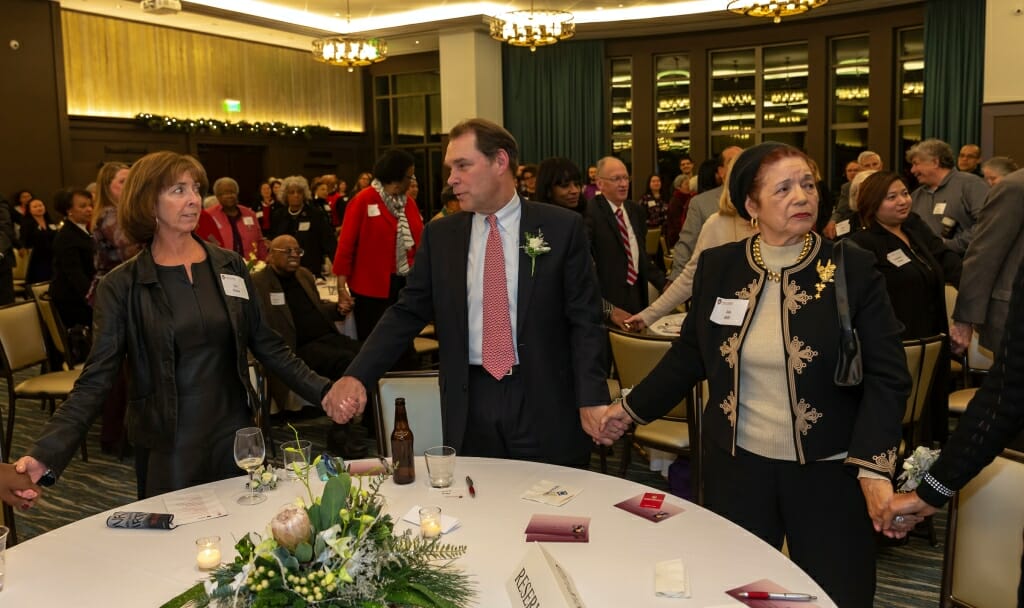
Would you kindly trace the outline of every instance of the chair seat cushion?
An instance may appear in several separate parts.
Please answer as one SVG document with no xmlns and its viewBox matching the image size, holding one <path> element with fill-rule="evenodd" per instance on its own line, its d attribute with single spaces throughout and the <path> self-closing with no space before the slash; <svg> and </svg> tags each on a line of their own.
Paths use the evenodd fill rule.
<svg viewBox="0 0 1024 608">
<path fill-rule="evenodd" d="M 439 349 L 439 342 L 433 339 L 418 336 L 414 338 L 414 349 L 417 354 L 421 355 L 423 354 L 437 352 Z"/>
<path fill-rule="evenodd" d="M 960 375 L 963 371 L 963 367 L 961 363 L 955 360 L 951 360 L 950 363 L 951 372 L 955 375 Z"/>
<path fill-rule="evenodd" d="M 958 415 L 963 414 L 966 409 L 968 404 L 975 395 L 977 388 L 969 388 L 955 391 L 950 394 L 948 399 L 949 407 L 949 412 Z"/>
<path fill-rule="evenodd" d="M 637 426 L 635 432 L 635 437 L 638 442 L 655 448 L 678 452 L 689 448 L 690 444 L 688 423 L 684 422 L 657 420 L 647 425 Z"/>
<path fill-rule="evenodd" d="M 18 384 L 15 388 L 15 394 L 21 396 L 63 396 L 69 394 L 81 372 L 81 368 L 68 371 L 62 371 L 43 374 L 26 380 Z"/>
</svg>

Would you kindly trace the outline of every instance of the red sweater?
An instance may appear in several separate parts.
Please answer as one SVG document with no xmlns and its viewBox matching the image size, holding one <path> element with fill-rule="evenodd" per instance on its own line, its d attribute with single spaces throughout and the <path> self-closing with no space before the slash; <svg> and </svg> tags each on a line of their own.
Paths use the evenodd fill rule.
<svg viewBox="0 0 1024 608">
<path fill-rule="evenodd" d="M 398 220 L 392 215 L 379 195 L 373 188 L 363 188 L 347 205 L 333 265 L 333 274 L 347 277 L 347 283 L 350 290 L 362 295 L 378 298 L 387 298 L 390 290 L 390 276 L 396 272 L 395 254 Z M 423 227 L 421 215 L 414 201 L 407 197 L 405 212 L 415 245 L 408 253 L 408 264 L 412 265 Z"/>
</svg>

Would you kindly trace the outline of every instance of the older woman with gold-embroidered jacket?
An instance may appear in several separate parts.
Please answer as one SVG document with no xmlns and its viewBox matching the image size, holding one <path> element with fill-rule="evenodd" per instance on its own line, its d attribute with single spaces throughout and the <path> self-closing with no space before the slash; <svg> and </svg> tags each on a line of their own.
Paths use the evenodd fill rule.
<svg viewBox="0 0 1024 608">
<path fill-rule="evenodd" d="M 643 425 L 668 412 L 701 378 L 708 378 L 710 391 L 703 424 L 705 505 L 779 548 L 786 539 L 792 559 L 817 581 L 839 606 L 871 607 L 875 588 L 875 530 L 902 537 L 913 520 L 905 517 L 900 527 L 884 514 L 891 496 L 901 419 L 910 384 L 897 321 L 872 255 L 854 247 L 845 247 L 842 268 L 835 267 L 835 244 L 813 233 L 818 201 L 813 165 L 803 152 L 784 144 L 766 142 L 744 151 L 735 162 L 727 189 L 739 213 L 760 227 L 760 235 L 705 251 L 699 259 L 691 308 L 678 339 L 656 368 L 620 403 L 611 407 L 607 418 L 628 416 Z M 834 381 L 841 341 L 834 274 L 845 271 L 851 318 L 861 344 L 863 379 L 858 386 L 840 387 Z"/>
</svg>

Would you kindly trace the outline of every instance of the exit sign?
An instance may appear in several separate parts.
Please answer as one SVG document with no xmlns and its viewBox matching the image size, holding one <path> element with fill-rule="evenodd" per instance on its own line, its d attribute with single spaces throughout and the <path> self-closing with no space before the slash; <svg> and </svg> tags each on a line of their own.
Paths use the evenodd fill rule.
<svg viewBox="0 0 1024 608">
<path fill-rule="evenodd" d="M 223 99 L 223 107 L 226 112 L 231 113 L 237 113 L 241 112 L 241 101 L 236 99 Z"/>
</svg>

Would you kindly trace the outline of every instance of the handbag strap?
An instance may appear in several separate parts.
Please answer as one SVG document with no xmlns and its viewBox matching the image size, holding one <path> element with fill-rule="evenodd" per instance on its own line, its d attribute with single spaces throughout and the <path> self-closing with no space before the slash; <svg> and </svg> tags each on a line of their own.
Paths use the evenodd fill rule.
<svg viewBox="0 0 1024 608">
<path fill-rule="evenodd" d="M 852 334 L 852 324 L 850 316 L 847 287 L 846 282 L 844 256 L 844 242 L 840 241 L 835 244 L 833 254 L 834 262 L 836 267 L 834 275 L 836 300 L 837 310 L 841 328 L 843 332 L 844 338 Z"/>
</svg>

